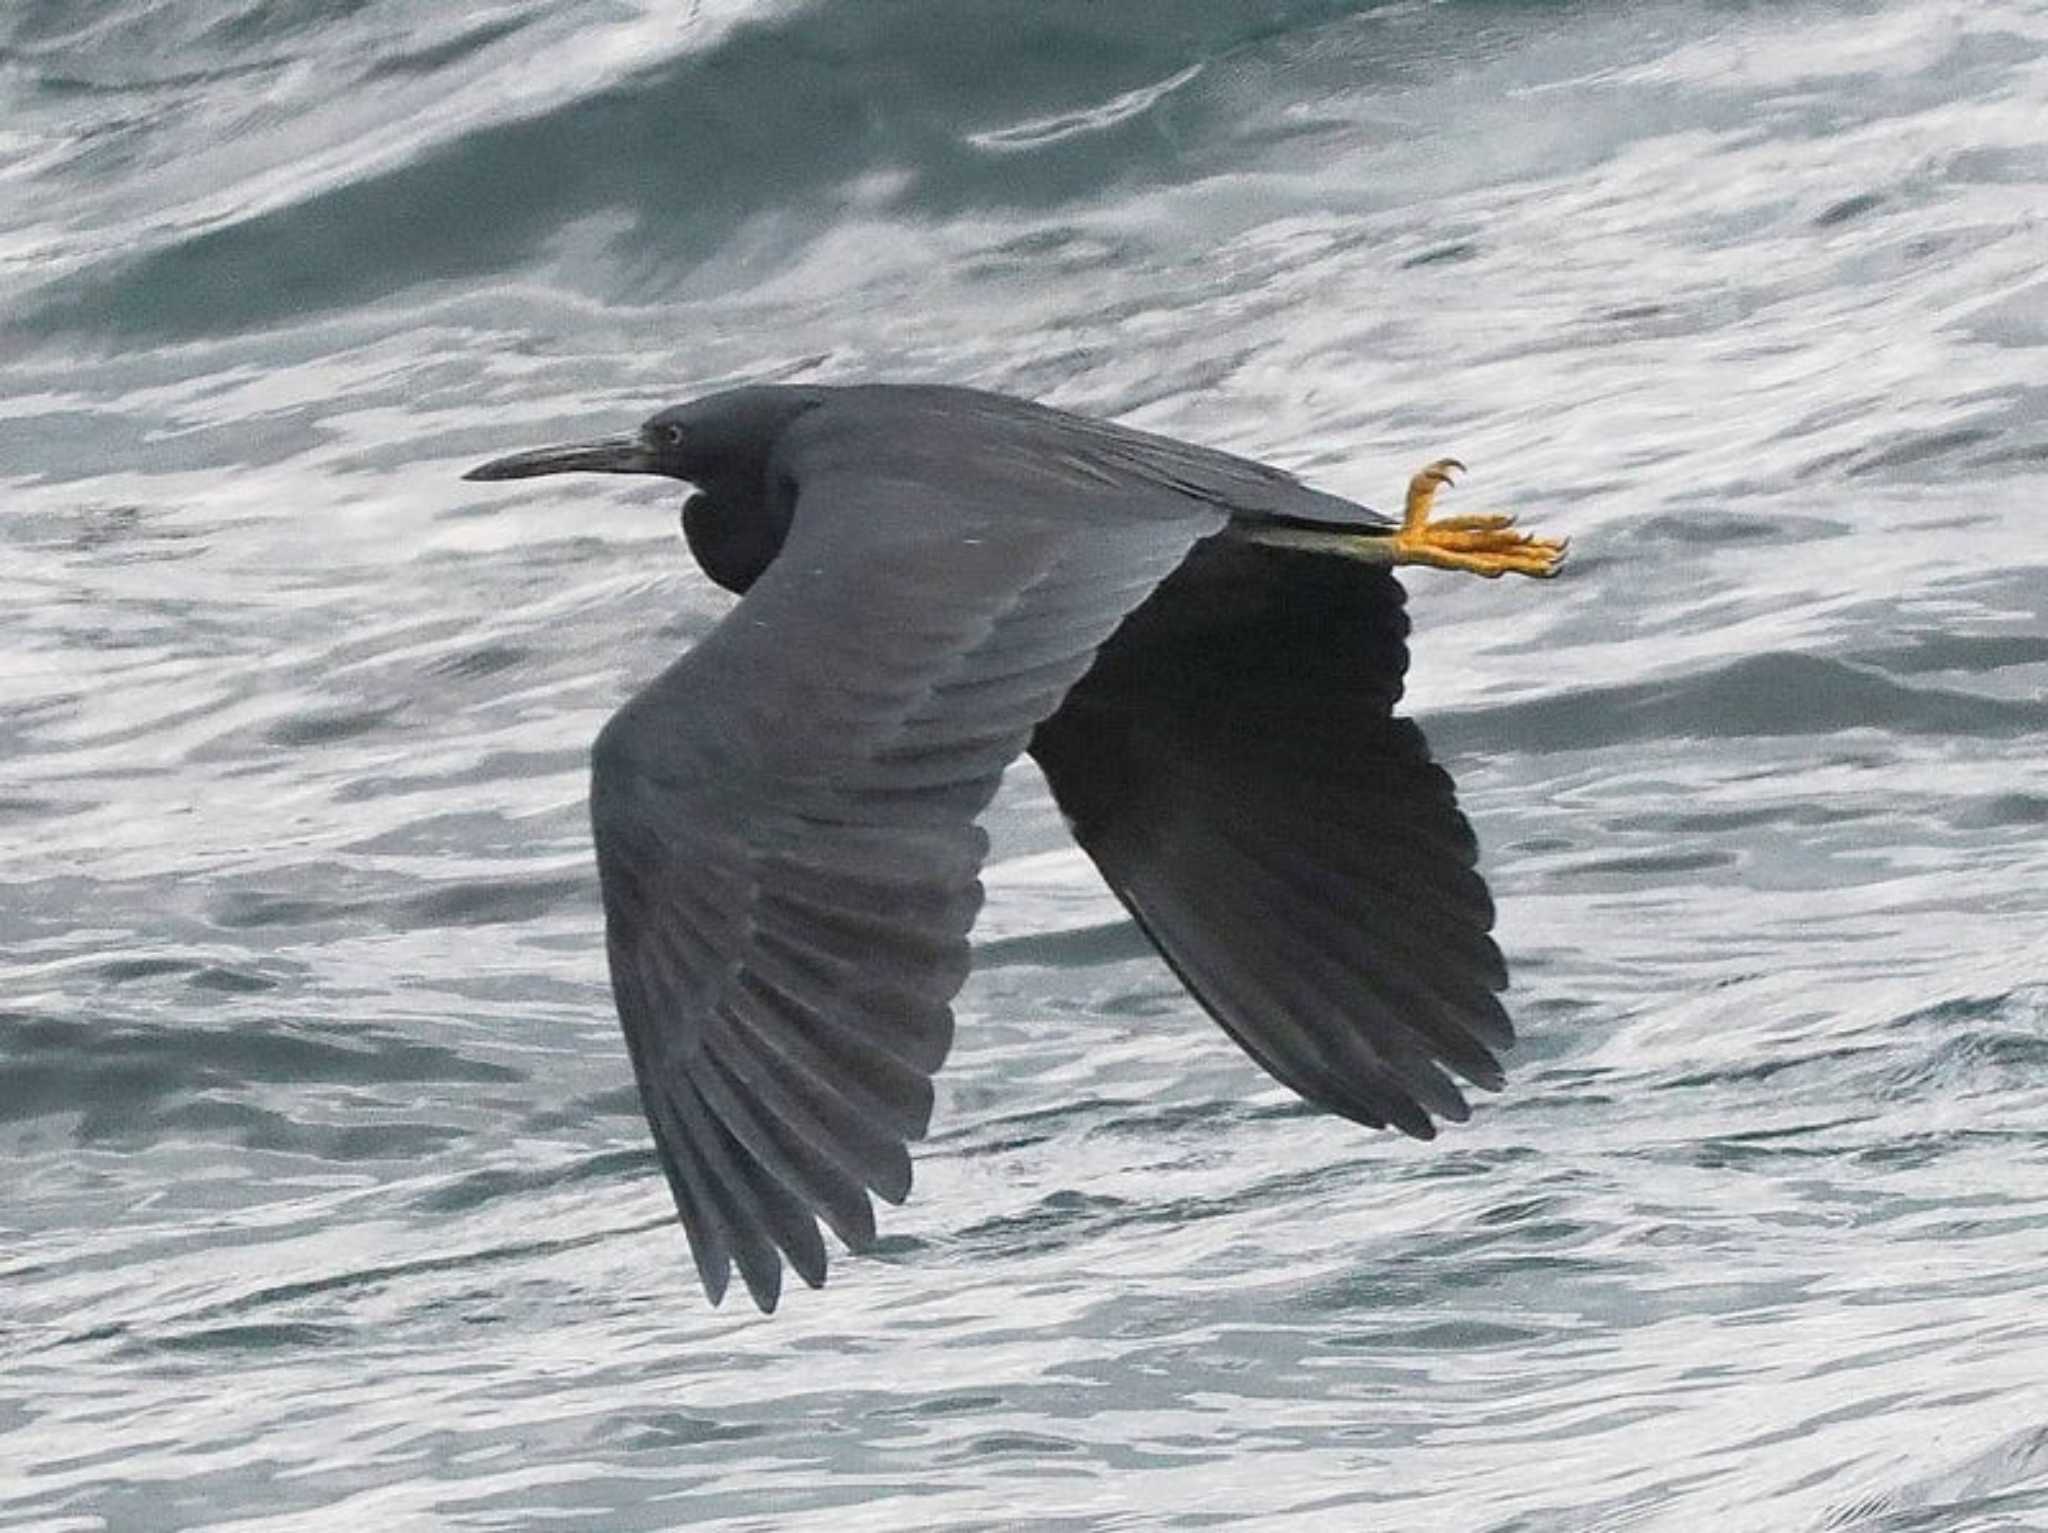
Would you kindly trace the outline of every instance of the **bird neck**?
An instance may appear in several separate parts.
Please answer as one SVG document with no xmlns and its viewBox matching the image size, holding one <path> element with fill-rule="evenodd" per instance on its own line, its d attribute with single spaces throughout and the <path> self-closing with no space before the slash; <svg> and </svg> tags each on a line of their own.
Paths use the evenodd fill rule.
<svg viewBox="0 0 2048 1533">
<path fill-rule="evenodd" d="M 782 520 L 772 514 L 759 495 L 740 497 L 722 487 L 710 487 L 690 497 L 683 508 L 682 523 L 686 541 L 696 562 L 715 583 L 742 596 L 768 567 L 780 549 L 787 529 Z"/>
</svg>

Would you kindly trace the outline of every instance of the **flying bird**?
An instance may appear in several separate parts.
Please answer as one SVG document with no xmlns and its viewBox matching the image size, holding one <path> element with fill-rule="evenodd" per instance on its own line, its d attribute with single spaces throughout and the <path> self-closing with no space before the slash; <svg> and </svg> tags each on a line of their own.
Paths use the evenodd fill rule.
<svg viewBox="0 0 2048 1533">
<path fill-rule="evenodd" d="M 519 453 L 470 470 L 471 481 L 583 471 L 664 475 L 695 486 L 681 513 L 687 544 L 709 578 L 742 598 L 712 631 L 618 710 L 594 743 L 591 811 L 614 996 L 657 1150 L 706 1293 L 719 1303 L 735 1266 L 763 1313 L 777 1306 L 784 1262 L 814 1288 L 828 1269 L 820 1220 L 856 1253 L 876 1237 L 871 1193 L 901 1203 L 954 1029 L 950 1003 L 967 976 L 988 838 L 976 821 L 1021 751 L 1035 758 L 1078 843 L 1196 1001 L 1265 1071 L 1306 1099 L 1360 1123 L 1425 1137 L 1470 1113 L 1458 1081 L 1497 1090 L 1513 1029 L 1497 995 L 1508 983 L 1472 831 L 1417 725 L 1396 714 L 1410 628 L 1394 566 L 1551 576 L 1565 545 L 1516 531 L 1507 515 L 1432 518 L 1434 497 L 1461 465 L 1444 458 L 1414 475 L 1397 521 L 1244 458 L 992 393 L 943 386 L 747 386 L 660 411 L 631 435 Z"/>
</svg>

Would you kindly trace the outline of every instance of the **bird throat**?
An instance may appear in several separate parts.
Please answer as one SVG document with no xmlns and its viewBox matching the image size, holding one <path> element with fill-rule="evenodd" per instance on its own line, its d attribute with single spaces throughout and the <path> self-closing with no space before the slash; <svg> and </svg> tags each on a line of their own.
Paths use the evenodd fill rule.
<svg viewBox="0 0 2048 1533">
<path fill-rule="evenodd" d="M 715 583 L 737 594 L 744 594 L 773 561 L 786 534 L 786 525 L 756 498 L 742 499 L 702 490 L 686 500 L 681 519 L 685 540 L 698 564 Z"/>
</svg>

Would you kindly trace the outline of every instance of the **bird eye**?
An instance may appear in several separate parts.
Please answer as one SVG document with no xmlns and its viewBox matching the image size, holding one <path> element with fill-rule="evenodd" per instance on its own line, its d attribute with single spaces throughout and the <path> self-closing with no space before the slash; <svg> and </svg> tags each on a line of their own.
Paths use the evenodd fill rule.
<svg viewBox="0 0 2048 1533">
<path fill-rule="evenodd" d="M 684 432 L 682 426 L 675 424 L 669 424 L 664 431 L 664 435 L 668 444 L 672 446 L 680 446 L 684 439 Z"/>
</svg>

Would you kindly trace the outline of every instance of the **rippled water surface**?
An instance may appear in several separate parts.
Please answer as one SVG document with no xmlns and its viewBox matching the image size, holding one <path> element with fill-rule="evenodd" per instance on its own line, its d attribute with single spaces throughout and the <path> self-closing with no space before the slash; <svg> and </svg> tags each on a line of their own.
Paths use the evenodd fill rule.
<svg viewBox="0 0 2048 1533">
<path fill-rule="evenodd" d="M 2048 9 L 2000 0 L 1867 5 L 818 2 L 25 0 L 0 15 L 0 1519 L 30 1529 L 785 1528 L 2048 1529 Z M 1417 463 L 1450 450 L 1474 466 L 1457 508 L 1516 510 L 1575 541 L 1569 576 L 1551 586 L 1414 575 L 1410 704 L 1457 775 L 1486 847 L 1522 1034 L 1507 1091 L 1432 1146 L 1369 1133 L 1296 1104 L 1202 1018 L 1119 915 L 1026 767 L 998 800 L 979 959 L 910 1204 L 884 1212 L 885 1243 L 770 1319 L 703 1303 L 659 1178 L 610 1009 L 583 806 L 586 745 L 609 712 L 724 610 L 676 539 L 674 489 L 648 481 L 464 485 L 467 464 L 747 378 L 951 380 L 1007 389 L 1261 455 L 1383 505 Z"/>
</svg>

